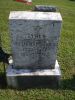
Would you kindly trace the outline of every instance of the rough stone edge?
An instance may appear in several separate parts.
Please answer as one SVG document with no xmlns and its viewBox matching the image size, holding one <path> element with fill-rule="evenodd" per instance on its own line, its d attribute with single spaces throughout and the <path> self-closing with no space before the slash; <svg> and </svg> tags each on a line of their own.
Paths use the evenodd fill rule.
<svg viewBox="0 0 75 100">
<path fill-rule="evenodd" d="M 43 70 L 37 70 L 36 72 L 35 71 L 33 72 L 33 71 L 31 71 L 28 69 L 27 70 L 25 69 L 25 71 L 23 70 L 23 73 L 19 73 L 20 72 L 20 70 L 12 69 L 12 66 L 10 65 L 8 66 L 8 68 L 6 69 L 6 79 L 7 79 L 7 84 L 9 87 L 12 87 L 12 88 L 20 88 L 21 87 L 21 84 L 18 83 L 19 81 L 17 81 L 21 78 L 23 79 L 24 78 L 24 81 L 27 81 L 27 82 L 25 82 L 25 87 L 29 87 L 27 82 L 29 82 L 30 83 L 29 81 L 33 81 L 34 80 L 35 81 L 35 79 L 37 78 L 38 79 L 40 80 L 41 78 L 44 78 L 44 77 L 47 78 L 48 83 L 50 81 L 50 78 L 53 78 L 54 79 L 54 82 L 52 83 L 57 84 L 56 86 L 60 86 L 61 70 L 60 70 L 60 67 L 57 60 L 56 60 L 55 69 L 50 69 L 48 70 L 49 69 L 45 70 L 43 69 Z M 22 85 L 23 85 L 23 81 L 20 81 L 20 82 L 22 82 Z M 18 72 L 15 74 L 15 71 Z M 45 71 L 44 73 L 43 71 Z M 12 71 L 13 73 L 11 73 Z M 53 74 L 53 72 L 55 73 Z M 14 72 L 13 71 L 14 70 Z M 41 73 L 39 74 L 39 73 Z M 34 79 L 34 78 L 36 78 Z M 22 71 L 21 71 L 22 72 Z M 37 77 L 38 77 L 38 78 Z M 48 79 L 49 79 L 49 80 Z M 32 82 L 31 82 L 32 83 Z M 39 84 L 39 83 L 38 83 Z M 49 84 L 50 84 L 50 83 Z"/>
</svg>

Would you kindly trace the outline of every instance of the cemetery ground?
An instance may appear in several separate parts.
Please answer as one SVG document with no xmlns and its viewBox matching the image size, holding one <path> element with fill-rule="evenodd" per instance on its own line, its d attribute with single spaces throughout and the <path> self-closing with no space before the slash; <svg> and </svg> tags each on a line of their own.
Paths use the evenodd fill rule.
<svg viewBox="0 0 75 100">
<path fill-rule="evenodd" d="M 30 6 L 23 4 L 25 3 L 20 3 L 13 0 L 0 0 L 0 33 L 2 41 L 0 41 L 2 43 L 2 47 L 5 52 L 10 53 L 11 53 L 11 49 L 9 33 L 9 21 L 8 19 L 10 11 L 12 11 L 19 10 L 17 11 L 26 10 L 32 10 L 32 8 L 33 6 L 38 4 L 49 5 L 54 5 L 58 7 L 63 19 L 63 23 L 61 35 L 60 41 L 58 49 L 57 56 L 59 63 L 61 67 L 62 74 L 61 81 L 61 87 L 60 85 L 59 89 L 43 88 L 34 88 L 30 89 L 22 90 L 11 89 L 6 86 L 6 83 L 4 79 L 5 79 L 4 74 L 4 67 L 3 63 L 0 63 L 0 100 L 75 100 L 75 3 L 74 1 L 66 0 L 33 0 L 33 4 Z M 7 68 L 7 65 L 6 66 Z"/>
</svg>

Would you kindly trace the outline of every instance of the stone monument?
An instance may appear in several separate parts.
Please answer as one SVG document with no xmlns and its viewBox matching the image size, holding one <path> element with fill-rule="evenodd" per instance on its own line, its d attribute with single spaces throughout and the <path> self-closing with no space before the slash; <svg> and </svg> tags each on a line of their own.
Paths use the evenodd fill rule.
<svg viewBox="0 0 75 100">
<path fill-rule="evenodd" d="M 43 5 L 36 5 L 33 10 L 35 11 L 46 12 L 56 12 L 57 11 L 57 7 L 55 6 Z"/>
<path fill-rule="evenodd" d="M 61 75 L 61 73 L 58 62 L 56 59 L 57 55 L 56 55 L 58 43 L 60 36 L 61 26 L 62 22 L 62 18 L 60 14 L 61 13 L 55 12 L 44 12 L 26 11 L 12 11 L 11 13 L 10 11 L 9 22 L 9 26 L 11 41 L 12 52 L 13 58 L 13 64 L 9 65 L 6 71 L 7 82 L 9 86 L 16 88 L 18 88 L 21 86 L 25 86 L 29 85 L 26 83 L 30 81 L 30 82 L 35 85 L 35 80 L 39 80 L 45 77 L 45 79 L 49 79 L 52 77 L 54 77 L 58 83 Z"/>
</svg>

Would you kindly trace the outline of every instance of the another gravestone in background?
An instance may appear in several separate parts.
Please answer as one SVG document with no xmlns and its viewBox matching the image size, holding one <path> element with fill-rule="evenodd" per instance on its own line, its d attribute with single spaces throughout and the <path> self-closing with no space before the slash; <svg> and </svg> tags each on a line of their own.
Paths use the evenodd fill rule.
<svg viewBox="0 0 75 100">
<path fill-rule="evenodd" d="M 46 12 L 36 12 L 19 11 L 15 12 L 11 12 L 9 17 L 10 29 L 11 36 L 12 42 L 12 48 L 14 63 L 14 68 L 29 68 L 34 69 L 41 68 L 39 69 L 46 68 L 44 69 L 50 68 L 54 68 L 56 59 L 56 54 L 57 46 L 60 34 L 61 24 L 62 19 L 60 13 Z"/>
<path fill-rule="evenodd" d="M 46 12 L 56 12 L 57 11 L 57 7 L 53 6 L 45 5 L 36 5 L 33 10 L 35 11 Z"/>
</svg>

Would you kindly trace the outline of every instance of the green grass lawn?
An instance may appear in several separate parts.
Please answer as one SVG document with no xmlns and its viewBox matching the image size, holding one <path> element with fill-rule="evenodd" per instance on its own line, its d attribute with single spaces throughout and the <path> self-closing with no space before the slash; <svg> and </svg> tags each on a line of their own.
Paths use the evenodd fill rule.
<svg viewBox="0 0 75 100">
<path fill-rule="evenodd" d="M 54 89 L 47 88 L 43 89 L 45 88 L 37 89 L 39 88 L 33 89 L 29 89 L 20 91 L 12 89 L 10 89 L 7 87 L 2 88 L 3 82 L 2 84 L 2 80 L 0 80 L 0 100 L 75 100 L 75 2 L 68 0 L 33 0 L 33 4 L 32 6 L 28 6 L 22 3 L 15 2 L 14 0 L 0 0 L 0 32 L 2 40 L 2 44 L 3 50 L 9 53 L 11 52 L 10 42 L 9 31 L 9 21 L 8 19 L 10 11 L 20 10 L 18 11 L 25 10 L 32 10 L 33 6 L 39 4 L 41 4 L 54 5 L 58 7 L 63 19 L 63 25 L 61 35 L 58 51 L 58 60 L 61 67 L 62 73 L 61 82 L 61 86 L 58 90 Z M 3 72 L 3 65 L 4 64 L 0 63 L 0 73 Z"/>
</svg>

